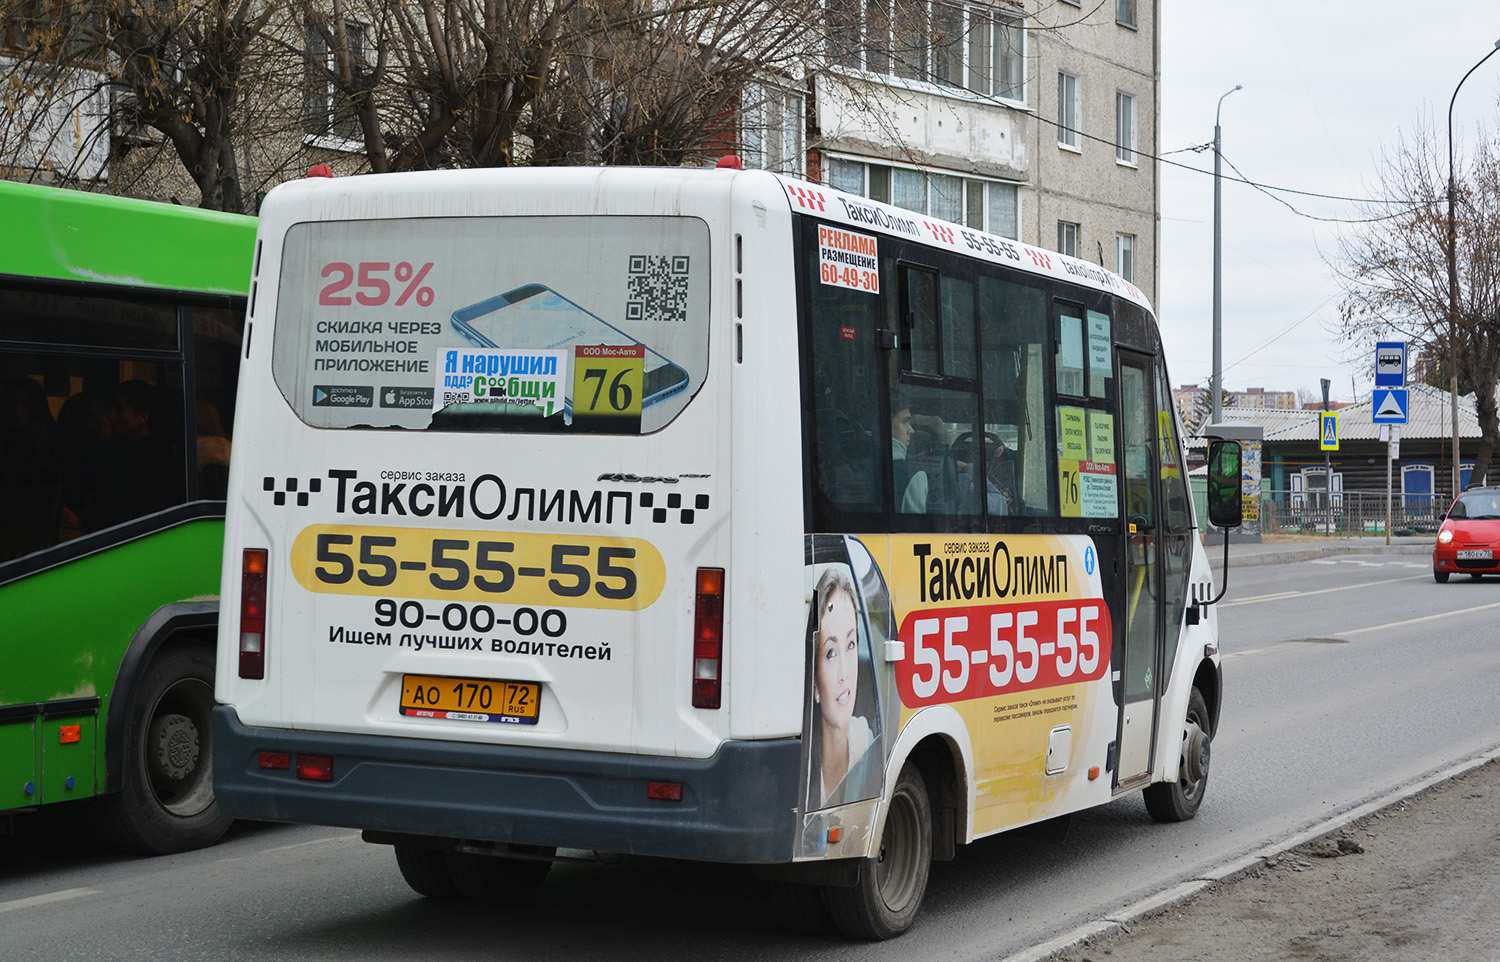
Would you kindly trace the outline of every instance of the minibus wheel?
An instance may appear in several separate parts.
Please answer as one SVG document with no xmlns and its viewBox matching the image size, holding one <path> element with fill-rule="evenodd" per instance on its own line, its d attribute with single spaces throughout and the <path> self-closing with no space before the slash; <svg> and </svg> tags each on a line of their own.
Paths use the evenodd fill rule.
<svg viewBox="0 0 1500 962">
<path fill-rule="evenodd" d="M 456 899 L 460 893 L 448 868 L 445 852 L 439 849 L 399 844 L 394 846 L 398 868 L 403 878 L 412 890 L 425 897 L 436 899 Z"/>
<path fill-rule="evenodd" d="M 521 901 L 532 896 L 544 881 L 551 868 L 550 856 L 555 854 L 555 848 L 517 845 L 512 850 L 544 857 L 535 859 L 508 858 L 504 856 L 452 851 L 446 853 L 447 868 L 457 891 L 471 901 L 499 904 Z"/>
<path fill-rule="evenodd" d="M 852 888 L 834 887 L 824 888 L 825 903 L 838 930 L 849 937 L 876 940 L 890 939 L 905 932 L 915 920 L 928 884 L 932 854 L 932 819 L 928 793 L 920 771 L 909 761 L 902 769 L 889 802 L 878 852 L 860 864 L 857 884 Z"/>
<path fill-rule="evenodd" d="M 1193 818 L 1201 804 L 1208 783 L 1212 727 L 1205 700 L 1197 687 L 1191 690 L 1183 731 L 1177 779 L 1171 782 L 1154 783 L 1144 790 L 1144 799 L 1148 812 L 1154 819 L 1164 822 L 1180 822 Z"/>
</svg>

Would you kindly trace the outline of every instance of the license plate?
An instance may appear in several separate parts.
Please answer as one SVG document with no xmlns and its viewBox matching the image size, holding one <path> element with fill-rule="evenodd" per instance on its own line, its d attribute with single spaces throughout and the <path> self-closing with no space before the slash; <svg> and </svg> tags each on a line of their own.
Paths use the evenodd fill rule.
<svg viewBox="0 0 1500 962">
<path fill-rule="evenodd" d="M 401 715 L 412 717 L 517 724 L 537 724 L 541 686 L 537 683 L 418 675 L 408 674 L 403 676 L 400 704 Z"/>
<path fill-rule="evenodd" d="M 1456 554 L 1459 560 L 1493 560 L 1493 549 L 1466 549 L 1464 550 L 1458 550 Z"/>
</svg>

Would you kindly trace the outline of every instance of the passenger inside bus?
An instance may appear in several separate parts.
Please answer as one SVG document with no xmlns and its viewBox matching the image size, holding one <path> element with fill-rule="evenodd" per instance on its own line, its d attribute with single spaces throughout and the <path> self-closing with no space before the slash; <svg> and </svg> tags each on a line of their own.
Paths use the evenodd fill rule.
<svg viewBox="0 0 1500 962">
<path fill-rule="evenodd" d="M 901 513 L 925 513 L 928 490 L 928 476 L 914 467 L 914 462 L 908 459 L 909 448 L 914 436 L 911 407 L 904 395 L 897 393 L 891 398 L 892 418 L 891 426 L 893 473 L 896 510 Z"/>
<path fill-rule="evenodd" d="M 65 524 L 74 521 L 83 531 L 94 531 L 169 507 L 183 500 L 181 460 L 172 441 L 171 419 L 156 387 L 140 379 L 120 383 L 115 389 L 110 419 L 111 440 L 104 456 L 105 474 L 110 480 L 109 485 L 101 491 L 96 504 L 70 519 L 65 512 Z"/>
</svg>

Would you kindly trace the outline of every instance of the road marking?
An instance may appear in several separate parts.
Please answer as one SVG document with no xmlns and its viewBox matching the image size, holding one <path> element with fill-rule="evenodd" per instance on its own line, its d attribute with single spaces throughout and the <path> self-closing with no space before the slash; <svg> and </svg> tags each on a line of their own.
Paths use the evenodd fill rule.
<svg viewBox="0 0 1500 962">
<path fill-rule="evenodd" d="M 215 860 L 220 863 L 238 861 L 301 848 L 342 842 L 359 841 L 362 837 L 357 833 L 350 833 L 315 839 L 264 849 L 260 849 L 241 855 L 222 857 Z"/>
<path fill-rule="evenodd" d="M 1306 591 L 1287 591 L 1220 603 L 1221 607 L 1230 607 L 1261 602 L 1318 595 L 1326 593 L 1370 587 L 1407 581 L 1422 580 L 1418 577 L 1407 576 L 1403 577 L 1376 581 L 1365 581 L 1357 584 Z"/>
<path fill-rule="evenodd" d="M 1405 626 L 1453 616 L 1479 612 L 1500 607 L 1500 601 L 1491 604 L 1461 609 L 1399 621 L 1380 624 L 1338 633 L 1344 636 L 1355 635 L 1380 630 Z"/>
<path fill-rule="evenodd" d="M 1406 626 L 1458 615 L 1479 612 L 1500 607 L 1500 602 L 1451 611 L 1399 621 L 1379 624 L 1337 633 L 1340 638 L 1386 629 Z M 1226 653 L 1221 658 L 1229 659 L 1261 653 L 1272 650 L 1273 646 Z M 1286 639 L 1276 644 L 1284 644 L 1296 641 L 1299 639 Z"/>
<path fill-rule="evenodd" d="M 89 888 L 76 888 L 4 902 L 0 902 L 0 913 L 16 910 L 28 909 L 47 904 L 101 894 L 100 890 Z"/>
</svg>

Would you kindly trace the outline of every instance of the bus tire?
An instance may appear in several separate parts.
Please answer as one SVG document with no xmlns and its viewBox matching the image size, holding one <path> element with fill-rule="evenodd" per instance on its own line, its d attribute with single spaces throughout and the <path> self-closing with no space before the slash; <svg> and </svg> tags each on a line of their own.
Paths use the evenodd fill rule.
<svg viewBox="0 0 1500 962">
<path fill-rule="evenodd" d="M 1149 814 L 1159 822 L 1181 822 L 1193 818 L 1201 804 L 1208 782 L 1212 728 L 1206 701 L 1197 687 L 1191 690 L 1184 726 L 1177 780 L 1152 784 L 1144 790 L 1144 800 Z"/>
<path fill-rule="evenodd" d="M 804 935 L 829 935 L 835 931 L 833 921 L 823 900 L 822 887 L 813 884 L 776 880 L 767 883 L 769 906 L 772 917 L 777 925 L 793 933 Z"/>
<path fill-rule="evenodd" d="M 411 889 L 420 895 L 428 898 L 448 900 L 459 898 L 460 893 L 448 866 L 444 850 L 398 844 L 394 846 L 397 864 L 403 878 Z"/>
<path fill-rule="evenodd" d="M 908 762 L 902 769 L 891 795 L 877 855 L 861 860 L 856 886 L 824 888 L 824 902 L 837 929 L 846 936 L 870 940 L 885 940 L 901 935 L 912 925 L 919 911 L 929 877 L 933 850 L 931 809 L 925 782 L 916 766 Z"/>
<path fill-rule="evenodd" d="M 535 859 L 518 859 L 501 856 L 452 851 L 445 855 L 448 871 L 458 893 L 471 901 L 493 904 L 506 904 L 522 901 L 533 896 L 545 879 L 552 865 L 550 861 Z M 555 854 L 555 848 L 545 847 L 513 846 L 515 850 L 550 856 Z"/>
<path fill-rule="evenodd" d="M 1451 574 L 1448 572 L 1434 569 L 1433 574 L 1434 580 L 1436 583 L 1443 584 L 1448 582 Z"/>
<path fill-rule="evenodd" d="M 210 648 L 192 645 L 171 648 L 155 656 L 131 691 L 123 694 L 128 700 L 123 719 L 123 769 L 120 775 L 120 791 L 98 798 L 96 823 L 108 843 L 124 851 L 150 855 L 171 854 L 211 845 L 221 838 L 233 820 L 220 809 L 213 790 L 210 717 L 214 702 L 214 657 Z"/>
</svg>

